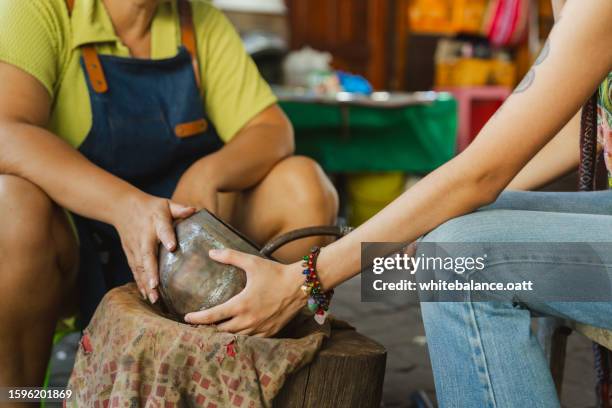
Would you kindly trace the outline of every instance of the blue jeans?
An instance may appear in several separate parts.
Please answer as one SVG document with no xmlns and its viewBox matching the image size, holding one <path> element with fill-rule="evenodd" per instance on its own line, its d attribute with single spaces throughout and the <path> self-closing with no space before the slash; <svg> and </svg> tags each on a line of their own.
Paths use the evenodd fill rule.
<svg viewBox="0 0 612 408">
<path fill-rule="evenodd" d="M 440 407 L 510 407 L 559 407 L 559 402 L 544 353 L 531 329 L 531 313 L 560 317 L 612 330 L 612 302 L 542 302 L 518 306 L 512 301 L 479 302 L 467 300 L 459 302 L 422 302 L 421 306 Z M 497 202 L 474 213 L 448 221 L 424 237 L 424 242 L 537 242 L 541 243 L 576 242 L 612 242 L 612 191 L 583 193 L 507 192 L 502 194 Z M 550 262 L 532 262 L 518 257 L 507 261 L 516 264 L 516 279 L 525 270 L 535 273 L 545 268 L 550 272 Z M 612 250 L 600 254 L 605 265 L 612 265 Z M 609 286 L 612 274 L 604 272 L 601 284 Z M 551 261 L 559 262 L 559 253 L 549 255 Z M 573 253 L 561 262 L 576 262 Z M 567 278 L 559 274 L 557 284 Z M 547 252 L 540 255 L 546 260 Z"/>
</svg>

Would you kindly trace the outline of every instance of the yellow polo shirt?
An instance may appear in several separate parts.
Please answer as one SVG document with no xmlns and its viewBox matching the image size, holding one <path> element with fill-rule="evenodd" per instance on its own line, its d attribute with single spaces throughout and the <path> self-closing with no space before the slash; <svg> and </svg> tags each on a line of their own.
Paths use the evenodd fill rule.
<svg viewBox="0 0 612 408">
<path fill-rule="evenodd" d="M 129 57 L 129 49 L 119 40 L 102 0 L 76 0 L 73 15 L 69 16 L 64 0 L 0 0 L 0 60 L 18 67 L 38 79 L 48 91 L 53 101 L 49 129 L 75 147 L 79 146 L 88 134 L 92 124 L 92 116 L 85 76 L 80 64 L 80 45 L 94 43 L 100 54 Z M 245 51 L 240 38 L 224 15 L 205 0 L 193 0 L 192 5 L 202 80 L 201 91 L 205 110 L 224 141 L 229 141 L 247 122 L 264 109 L 275 103 L 276 99 L 267 83 L 262 79 L 255 65 Z M 152 23 L 151 59 L 161 59 L 175 56 L 180 45 L 180 28 L 176 1 L 162 0 Z"/>
</svg>

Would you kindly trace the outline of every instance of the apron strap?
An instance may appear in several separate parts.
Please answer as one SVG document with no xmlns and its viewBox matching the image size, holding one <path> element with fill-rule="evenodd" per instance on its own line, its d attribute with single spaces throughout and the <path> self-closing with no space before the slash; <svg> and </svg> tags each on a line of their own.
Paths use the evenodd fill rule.
<svg viewBox="0 0 612 408">
<path fill-rule="evenodd" d="M 69 16 L 71 16 L 74 8 L 74 1 L 76 0 L 66 0 L 66 5 L 68 10 Z"/>
<path fill-rule="evenodd" d="M 197 84 L 200 86 L 200 69 L 197 50 L 197 45 L 192 13 L 192 8 L 190 4 L 187 0 L 178 0 L 178 5 L 181 29 L 181 39 L 182 43 L 189 52 L 192 59 L 192 63 Z"/>
<path fill-rule="evenodd" d="M 98 93 L 104 93 L 108 91 L 108 84 L 105 77 L 103 69 L 96 50 L 93 45 L 87 45 L 80 47 L 88 77 L 94 91 Z M 74 9 L 75 0 L 65 0 L 69 15 L 71 16 Z"/>
<path fill-rule="evenodd" d="M 108 91 L 108 85 L 97 51 L 93 45 L 86 45 L 81 47 L 81 51 L 85 67 L 93 90 L 97 93 L 104 93 Z"/>
</svg>

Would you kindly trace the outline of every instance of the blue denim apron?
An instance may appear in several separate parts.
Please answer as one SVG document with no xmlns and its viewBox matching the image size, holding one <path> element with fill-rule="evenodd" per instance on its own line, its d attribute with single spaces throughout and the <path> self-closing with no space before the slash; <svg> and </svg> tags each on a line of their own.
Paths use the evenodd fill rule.
<svg viewBox="0 0 612 408">
<path fill-rule="evenodd" d="M 80 59 L 86 77 L 93 117 L 92 128 L 79 149 L 81 153 L 96 165 L 150 194 L 170 199 L 182 173 L 197 160 L 219 149 L 223 144 L 216 131 L 206 117 L 197 82 L 192 55 L 183 45 L 175 57 L 162 60 L 146 60 L 97 55 L 94 65 L 85 56 Z M 80 268 L 79 277 L 81 324 L 87 324 L 99 302 L 108 290 L 132 281 L 133 277 L 122 248 L 119 236 L 113 226 L 75 215 L 75 222 L 80 242 Z M 101 91 L 87 63 L 95 67 L 98 63 L 107 87 Z"/>
</svg>

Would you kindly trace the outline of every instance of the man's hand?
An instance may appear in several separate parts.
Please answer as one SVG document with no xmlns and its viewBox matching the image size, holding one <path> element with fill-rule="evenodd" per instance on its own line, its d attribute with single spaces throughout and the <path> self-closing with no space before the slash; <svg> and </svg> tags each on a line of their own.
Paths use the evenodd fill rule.
<svg viewBox="0 0 612 408">
<path fill-rule="evenodd" d="M 151 303 L 155 303 L 159 296 L 157 289 L 159 282 L 159 276 L 157 256 L 158 252 L 158 246 L 160 242 L 170 251 L 175 251 L 177 244 L 173 224 L 174 220 L 188 217 L 194 213 L 196 209 L 171 202 L 164 199 L 139 192 L 130 195 L 120 202 L 113 217 L 113 223 L 119 234 L 124 251 L 138 287 L 143 297 L 148 297 Z"/>
<path fill-rule="evenodd" d="M 219 173 L 221 169 L 216 169 L 210 156 L 206 156 L 195 163 L 183 174 L 173 194 L 172 199 L 175 202 L 193 207 L 197 209 L 206 209 L 212 213 L 216 213 L 218 209 L 218 185 L 214 177 L 215 173 Z"/>
</svg>

